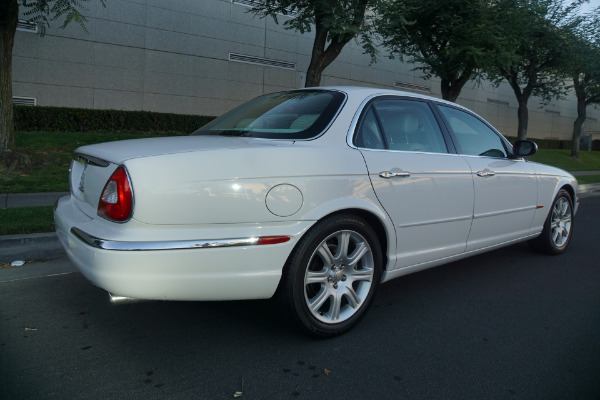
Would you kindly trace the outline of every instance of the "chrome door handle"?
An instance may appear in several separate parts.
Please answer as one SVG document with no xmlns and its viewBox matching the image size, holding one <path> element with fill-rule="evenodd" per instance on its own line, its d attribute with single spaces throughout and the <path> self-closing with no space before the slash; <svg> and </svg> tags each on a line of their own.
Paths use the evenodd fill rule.
<svg viewBox="0 0 600 400">
<path fill-rule="evenodd" d="M 410 173 L 408 172 L 398 172 L 384 171 L 379 174 L 380 177 L 387 179 L 395 177 L 410 177 Z"/>
<path fill-rule="evenodd" d="M 488 177 L 495 176 L 495 173 L 491 171 L 484 171 L 486 170 L 477 172 L 477 176 L 482 177 Z"/>
</svg>

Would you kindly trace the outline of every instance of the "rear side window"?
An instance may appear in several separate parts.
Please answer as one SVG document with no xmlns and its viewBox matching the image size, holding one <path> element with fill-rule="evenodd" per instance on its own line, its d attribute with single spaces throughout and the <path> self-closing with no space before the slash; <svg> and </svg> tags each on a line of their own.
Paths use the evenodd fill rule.
<svg viewBox="0 0 600 400">
<path fill-rule="evenodd" d="M 259 97 L 244 104 L 216 119 L 196 131 L 191 135 L 215 135 L 238 136 L 283 139 L 308 139 L 319 135 L 328 127 L 337 114 L 345 99 L 345 95 L 340 92 L 327 90 L 301 90 L 295 91 L 275 93 Z"/>
<path fill-rule="evenodd" d="M 439 153 L 448 153 L 443 135 L 435 118 L 428 104 L 424 102 L 407 99 L 384 98 L 373 102 L 363 116 L 355 137 L 355 145 L 362 148 Z"/>
<path fill-rule="evenodd" d="M 458 143 L 458 149 L 460 154 L 477 156 L 500 157 L 507 157 L 508 155 L 502 140 L 496 132 L 486 125 L 483 121 L 468 113 L 448 106 L 438 105 L 438 106 L 451 128 Z"/>
</svg>

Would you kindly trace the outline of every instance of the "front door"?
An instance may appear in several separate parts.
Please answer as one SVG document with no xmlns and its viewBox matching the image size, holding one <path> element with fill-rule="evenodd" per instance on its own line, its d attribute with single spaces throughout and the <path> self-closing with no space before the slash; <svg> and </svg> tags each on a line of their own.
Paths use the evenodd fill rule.
<svg viewBox="0 0 600 400">
<path fill-rule="evenodd" d="M 475 116 L 457 108 L 439 105 L 439 108 L 452 130 L 459 152 L 468 163 L 472 171 L 475 193 L 475 199 L 473 215 L 473 223 L 467 244 L 467 251 L 475 250 L 525 237 L 529 234 L 537 203 L 537 181 L 533 166 L 522 159 L 510 158 L 508 147 L 502 138 L 486 124 Z"/>
</svg>

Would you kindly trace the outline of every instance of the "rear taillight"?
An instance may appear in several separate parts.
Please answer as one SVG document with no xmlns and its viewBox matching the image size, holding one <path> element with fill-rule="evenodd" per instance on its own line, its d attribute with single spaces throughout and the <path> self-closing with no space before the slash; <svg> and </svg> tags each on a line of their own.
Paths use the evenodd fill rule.
<svg viewBox="0 0 600 400">
<path fill-rule="evenodd" d="M 115 221 L 122 222 L 129 219 L 132 211 L 133 203 L 133 196 L 128 176 L 124 167 L 119 167 L 114 172 L 106 184 L 101 195 L 98 207 L 98 215 L 104 218 Z"/>
</svg>

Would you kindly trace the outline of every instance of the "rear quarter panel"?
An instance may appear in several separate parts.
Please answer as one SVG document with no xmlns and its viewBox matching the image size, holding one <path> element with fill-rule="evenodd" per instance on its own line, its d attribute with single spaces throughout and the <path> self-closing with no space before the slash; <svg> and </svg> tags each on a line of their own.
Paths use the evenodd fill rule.
<svg viewBox="0 0 600 400">
<path fill-rule="evenodd" d="M 373 208 L 377 203 L 370 184 L 363 159 L 358 151 L 348 148 L 316 146 L 312 143 L 300 143 L 289 146 L 193 152 L 134 159 L 125 162 L 131 178 L 135 199 L 133 219 L 148 224 L 191 225 L 269 222 L 288 220 L 315 220 L 345 204 L 364 203 L 367 208 Z M 266 207 L 267 192 L 277 185 L 292 185 L 301 191 L 299 209 L 291 215 L 283 217 L 275 215 Z"/>
</svg>

